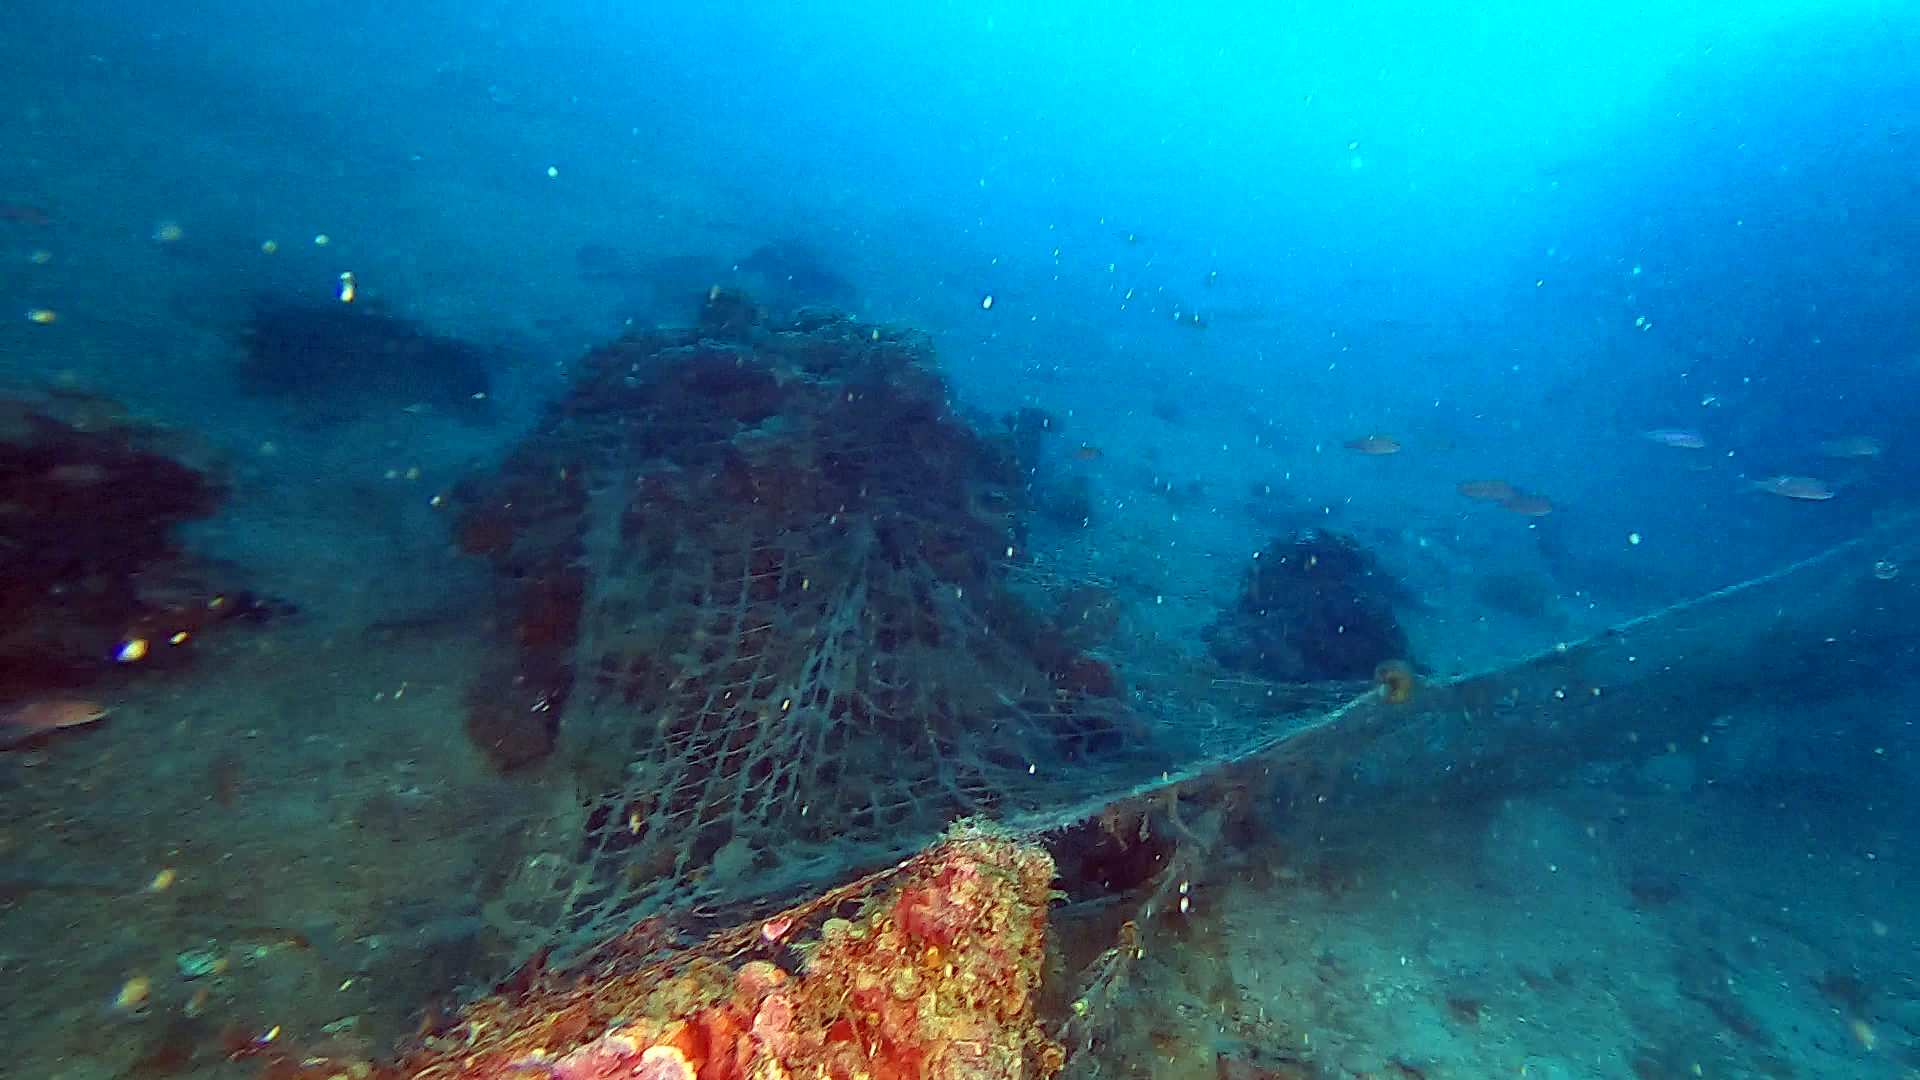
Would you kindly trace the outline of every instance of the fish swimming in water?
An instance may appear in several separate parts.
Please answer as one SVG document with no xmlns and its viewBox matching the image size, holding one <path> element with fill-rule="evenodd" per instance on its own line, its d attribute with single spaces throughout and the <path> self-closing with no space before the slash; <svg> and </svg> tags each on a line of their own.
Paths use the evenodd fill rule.
<svg viewBox="0 0 1920 1080">
<path fill-rule="evenodd" d="M 1515 486 L 1503 480 L 1489 480 L 1463 483 L 1456 486 L 1457 494 L 1474 499 L 1492 501 L 1503 501 L 1515 498 L 1522 494 Z"/>
<path fill-rule="evenodd" d="M 1553 509 L 1552 501 L 1543 496 L 1525 493 L 1516 493 L 1515 495 L 1502 499 L 1500 505 L 1509 511 L 1522 516 L 1533 517 L 1540 517 L 1551 513 Z"/>
<path fill-rule="evenodd" d="M 36 206 L 23 204 L 0 205 L 0 219 L 24 225 L 36 227 L 44 227 L 53 224 L 53 216 L 44 209 Z"/>
<path fill-rule="evenodd" d="M 81 700 L 45 700 L 19 703 L 0 709 L 0 750 L 35 740 L 54 732 L 93 723 L 105 717 L 112 710 L 96 702 Z"/>
<path fill-rule="evenodd" d="M 1821 452 L 1829 458 L 1844 459 L 1865 459 L 1878 458 L 1883 452 L 1882 444 L 1875 438 L 1868 436 L 1848 436 L 1825 441 L 1820 445 Z"/>
<path fill-rule="evenodd" d="M 1805 476 L 1780 475 L 1750 482 L 1754 489 L 1787 498 L 1810 501 L 1822 501 L 1831 499 L 1836 495 L 1833 486 L 1821 479 Z"/>
<path fill-rule="evenodd" d="M 1685 449 L 1702 449 L 1708 446 L 1703 435 L 1695 430 L 1663 428 L 1642 432 L 1643 437 L 1663 446 Z"/>
<path fill-rule="evenodd" d="M 1347 448 L 1369 456 L 1378 456 L 1398 453 L 1402 448 L 1402 444 L 1390 436 L 1382 434 L 1371 434 L 1360 438 L 1346 441 L 1342 445 Z"/>
</svg>

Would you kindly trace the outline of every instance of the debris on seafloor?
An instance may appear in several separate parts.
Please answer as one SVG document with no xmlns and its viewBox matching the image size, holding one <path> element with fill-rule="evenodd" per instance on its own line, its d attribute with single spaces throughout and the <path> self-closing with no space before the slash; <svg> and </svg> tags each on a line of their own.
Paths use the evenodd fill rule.
<svg viewBox="0 0 1920 1080">
<path fill-rule="evenodd" d="M 1104 658 L 1124 623 L 1121 597 L 1107 587 L 1062 583 L 1037 603 L 1010 583 L 1024 553 L 1032 467 L 1049 425 L 1031 409 L 996 430 L 958 415 L 920 336 L 823 312 L 779 319 L 725 290 L 710 294 L 693 330 L 638 332 L 592 352 L 576 380 L 494 474 L 450 494 L 459 546 L 489 560 L 502 586 L 503 615 L 466 702 L 468 737 L 501 770 L 531 766 L 565 745 L 527 784 L 559 780 L 557 806 L 524 827 L 543 847 L 485 908 L 491 926 L 516 935 L 535 957 L 488 995 L 453 1013 L 436 1009 L 394 1061 L 332 1048 L 265 1016 L 224 1043 L 229 1056 L 263 1062 L 268 1080 L 509 1080 L 1048 1079 L 1075 1057 L 1093 1069 L 1136 1046 L 1126 1035 L 1148 938 L 1194 913 L 1196 877 L 1220 836 L 1255 829 L 1273 780 L 1252 773 L 1191 790 L 1168 779 L 1176 757 L 1131 703 L 1139 696 Z M 1337 565 L 1336 587 L 1392 593 L 1352 540 L 1309 532 L 1274 547 Z M 1015 824 L 1014 834 L 947 823 L 976 814 Z M 1367 654 L 1357 679 L 1405 649 Z M 1332 618 L 1309 578 L 1310 615 Z"/>
<path fill-rule="evenodd" d="M 1350 537 L 1323 529 L 1308 529 L 1290 538 L 1276 540 L 1258 555 L 1236 604 L 1207 630 L 1211 653 L 1223 666 L 1281 682 L 1370 679 L 1380 663 L 1406 657 L 1409 644 L 1394 611 L 1394 603 L 1404 597 L 1404 588 L 1379 567 L 1374 557 Z"/>
<path fill-rule="evenodd" d="M 1042 437 L 1029 416 L 1002 432 L 979 432 L 954 412 L 928 352 L 915 337 L 820 311 L 789 321 L 771 317 L 741 294 L 722 290 L 708 296 L 693 330 L 638 333 L 593 350 L 574 385 L 493 476 L 475 479 L 454 493 L 456 545 L 492 562 L 510 605 L 493 656 L 466 698 L 469 739 L 503 772 L 531 765 L 552 753 L 562 724 L 602 723 L 623 741 L 648 731 L 645 753 L 711 743 L 703 725 L 800 730 L 815 707 L 865 725 L 854 745 L 876 755 L 898 727 L 902 753 L 918 753 L 928 717 L 1006 715 L 989 726 L 1037 744 L 1003 751 L 1021 770 L 1056 753 L 1097 753 L 1120 742 L 1121 680 L 1005 591 L 1005 565 L 1022 554 L 1028 454 Z M 848 645 L 867 651 L 845 678 L 882 684 L 852 705 L 827 704 L 841 675 L 814 662 L 836 613 L 851 623 Z M 834 818 L 837 797 L 806 800 L 809 831 Z M 924 665 L 925 671 L 892 673 L 892 664 Z"/>
<path fill-rule="evenodd" d="M 468 737 L 502 771 L 534 765 L 565 741 L 566 751 L 528 782 L 559 776 L 578 799 L 548 826 L 562 850 L 528 862 L 488 914 L 549 953 L 403 1053 L 391 1076 L 595 1080 L 603 1076 L 1045 1078 L 1062 1059 L 1036 1017 L 1054 865 L 1040 849 L 978 827 L 939 838 L 954 819 L 1049 806 L 1092 787 L 1125 790 L 1165 772 L 1169 759 L 1131 710 L 1122 676 L 1088 650 L 1105 648 L 1121 626 L 1120 598 L 1096 585 L 1066 589 L 1042 606 L 1011 587 L 1010 569 L 1024 554 L 1027 464 L 1044 440 L 1037 413 L 976 427 L 957 412 L 920 336 L 819 311 L 784 320 L 725 290 L 710 294 L 693 330 L 638 332 L 591 352 L 577 380 L 496 472 L 449 494 L 458 546 L 490 561 L 504 588 L 499 632 L 467 697 Z M 1069 879 L 1102 893 L 1168 870 L 1141 817 L 1120 841 L 1071 849 Z M 229 1051 L 268 1059 L 272 1078 L 371 1074 L 368 1061 L 259 1041 L 266 1024 Z"/>
<path fill-rule="evenodd" d="M 259 618 L 274 610 L 268 603 L 219 581 L 219 572 L 187 555 L 174 537 L 178 525 L 213 515 L 225 495 L 224 485 L 209 471 L 187 463 L 167 433 L 129 421 L 112 402 L 90 395 L 65 391 L 17 395 L 0 401 L 0 708 L 7 718 L 8 739 L 30 729 L 45 731 L 83 724 L 100 706 L 75 694 L 118 685 L 130 674 L 184 663 L 203 629 L 237 618 Z"/>
<path fill-rule="evenodd" d="M 565 973 L 546 970 L 537 960 L 465 1010 L 455 1025 L 417 1039 L 394 1064 L 313 1054 L 277 1039 L 238 1044 L 234 1056 L 260 1058 L 271 1080 L 432 1078 L 436 1080 L 630 1080 L 743 1080 L 771 1077 L 872 1077 L 876 1080 L 1045 1080 L 1061 1069 L 1066 1051 L 1046 1033 L 1038 1015 L 1055 866 L 1044 850 L 983 826 L 961 824 L 936 845 L 895 868 L 835 889 L 769 918 L 754 920 L 684 949 L 671 949 L 661 919 L 647 919 Z"/>
</svg>

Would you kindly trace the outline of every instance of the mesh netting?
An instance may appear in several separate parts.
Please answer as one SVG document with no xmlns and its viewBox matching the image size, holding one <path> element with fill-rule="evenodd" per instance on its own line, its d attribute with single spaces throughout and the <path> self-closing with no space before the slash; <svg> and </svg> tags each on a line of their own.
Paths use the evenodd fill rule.
<svg viewBox="0 0 1920 1080">
<path fill-rule="evenodd" d="M 957 817 L 983 814 L 1022 830 L 1045 830 L 1113 814 L 1113 806 L 1257 775 L 1294 803 L 1328 811 L 1364 800 L 1488 789 L 1596 758 L 1643 756 L 1703 735 L 1715 712 L 1768 679 L 1827 677 L 1853 663 L 1844 647 L 1906 617 L 1912 582 L 1888 573 L 1914 546 L 1904 517 L 1819 557 L 1483 674 L 1424 685 L 1402 703 L 1366 684 L 1282 685 L 1201 666 L 1154 674 L 1155 695 L 1128 704 L 1114 671 L 1026 602 L 1008 580 L 1024 559 L 1025 471 L 1012 433 L 982 434 L 955 416 L 922 340 L 824 313 L 768 327 L 741 300 L 717 295 L 696 332 L 634 336 L 595 352 L 585 375 L 506 465 L 498 488 L 473 503 L 462 540 L 492 555 L 516 584 L 517 632 L 473 714 L 559 728 L 574 782 L 502 912 L 532 935 L 570 949 L 613 938 L 640 917 L 667 908 L 694 920 L 763 911 L 920 849 Z"/>
<path fill-rule="evenodd" d="M 1841 695 L 1911 661 L 1920 590 L 1900 568 L 1920 552 L 1920 514 L 1890 516 L 1858 539 L 1762 577 L 1476 675 L 1413 686 L 1290 685 L 1239 677 L 1203 664 L 1152 673 L 1152 693 L 1125 698 L 1117 674 L 1008 585 L 1022 554 L 1023 471 L 1011 438 L 979 435 L 952 415 L 918 340 L 827 316 L 769 328 L 718 296 L 700 332 L 631 338 L 608 347 L 468 514 L 461 542 L 494 558 L 514 588 L 515 631 L 473 704 L 469 730 L 504 765 L 534 758 L 558 730 L 572 780 L 503 911 L 568 962 L 562 974 L 534 962 L 446 1031 L 419 1039 L 399 1066 L 354 1075 L 579 1080 L 816 1076 L 1029 1078 L 1068 1068 L 1093 1076 L 1141 1011 L 1127 987 L 1155 919 L 1203 879 L 1232 818 L 1366 817 L 1399 804 L 1470 800 L 1557 784 L 1576 768 L 1638 760 L 1710 740 L 1728 709 L 1785 695 Z M 339 1063 L 268 1049 L 286 1077 L 333 1076 Z M 1099 947 L 1043 957 L 1052 917 Z M 972 813 L 999 820 L 934 840 L 952 819 Z"/>
<path fill-rule="evenodd" d="M 1716 720 L 1757 702 L 1830 698 L 1880 684 L 1911 662 L 1920 614 L 1920 589 L 1908 567 L 1920 553 L 1920 512 L 1887 515 L 1863 536 L 1778 570 L 1475 675 L 1421 684 L 1404 703 L 1375 688 L 1317 708 L 1302 701 L 1297 688 L 1237 679 L 1214 679 L 1177 706 L 1189 719 L 1190 762 L 1128 793 L 1090 791 L 1047 812 L 1013 816 L 1017 829 L 1040 834 L 1111 812 L 1116 803 L 1177 793 L 1217 795 L 1223 786 L 1269 788 L 1290 813 L 1338 815 L 1410 801 L 1465 800 L 1549 786 L 1583 765 L 1628 763 L 1698 745 L 1717 736 Z"/>
<path fill-rule="evenodd" d="M 270 1038 L 240 1043 L 234 1055 L 263 1060 L 262 1080 L 923 1080 L 1046 1080 L 1063 1067 L 1066 1049 L 1049 1035 L 1039 1016 L 1054 865 L 1044 850 L 976 822 L 953 827 L 939 843 L 900 864 L 817 895 L 767 921 L 723 930 L 692 946 L 671 947 L 659 917 L 643 920 L 562 974 L 534 960 L 444 1030 L 421 1032 L 392 1065 L 291 1049 Z"/>
<path fill-rule="evenodd" d="M 954 416 L 919 340 L 826 315 L 776 329 L 706 325 L 702 332 L 628 339 L 595 353 L 590 372 L 510 462 L 502 488 L 480 502 L 472 522 L 492 521 L 493 555 L 519 582 L 519 637 L 479 709 L 555 717 L 579 787 L 555 829 L 578 837 L 535 861 L 512 905 L 515 919 L 577 945 L 603 939 L 664 905 L 685 914 L 718 913 L 738 900 L 766 904 L 918 849 L 958 816 L 1044 812 L 1067 790 L 1109 789 L 1158 774 L 1167 764 L 1129 712 L 1108 665 L 1079 651 L 1007 586 L 1006 568 L 1021 557 L 1024 477 L 1010 437 L 983 436 Z"/>
</svg>

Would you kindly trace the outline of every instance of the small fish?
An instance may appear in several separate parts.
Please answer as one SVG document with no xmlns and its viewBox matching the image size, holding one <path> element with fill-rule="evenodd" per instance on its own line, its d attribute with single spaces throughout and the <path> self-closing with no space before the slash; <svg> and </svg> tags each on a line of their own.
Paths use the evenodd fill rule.
<svg viewBox="0 0 1920 1080">
<path fill-rule="evenodd" d="M 1883 447 L 1879 440 L 1869 436 L 1848 436 L 1823 442 L 1820 447 L 1822 454 L 1830 458 L 1843 459 L 1869 459 L 1879 457 L 1883 451 Z"/>
<path fill-rule="evenodd" d="M 43 208 L 24 204 L 0 204 L 0 219 L 24 225 L 39 227 L 50 226 L 53 222 L 52 215 Z"/>
<path fill-rule="evenodd" d="M 1347 448 L 1369 456 L 1378 456 L 1398 453 L 1402 448 L 1402 444 L 1390 436 L 1382 434 L 1371 434 L 1361 438 L 1345 441 L 1342 445 Z"/>
<path fill-rule="evenodd" d="M 1752 487 L 1757 490 L 1792 499 L 1812 501 L 1822 501 L 1832 499 L 1835 494 L 1834 488 L 1825 481 L 1812 477 L 1788 475 L 1780 475 L 1752 482 Z"/>
<path fill-rule="evenodd" d="M 1510 483 L 1502 480 L 1488 480 L 1458 484 L 1456 489 L 1459 495 L 1474 499 L 1500 502 L 1519 497 L 1522 493 Z"/>
<path fill-rule="evenodd" d="M 1856 1018 L 1850 1022 L 1849 1029 L 1858 1045 L 1864 1050 L 1870 1052 L 1876 1048 L 1877 1038 L 1873 1030 L 1866 1020 Z"/>
<path fill-rule="evenodd" d="M 95 702 L 80 700 L 59 700 L 22 703 L 0 710 L 0 728 L 10 729 L 17 733 L 24 732 L 37 733 L 84 725 L 100 720 L 110 712 L 109 708 Z"/>
<path fill-rule="evenodd" d="M 146 1006 L 151 996 L 153 985 L 150 977 L 143 975 L 136 975 L 126 981 L 114 999 L 113 1007 L 120 1012 L 130 1012 L 140 1010 Z"/>
<path fill-rule="evenodd" d="M 1099 447 L 1088 444 L 1082 444 L 1072 452 L 1072 459 L 1082 461 L 1088 461 L 1101 458 L 1104 454 Z"/>
<path fill-rule="evenodd" d="M 1674 429 L 1664 428 L 1642 432 L 1643 437 L 1663 446 L 1685 449 L 1704 449 L 1708 444 L 1703 435 L 1696 431 L 1684 429 Z"/>
<path fill-rule="evenodd" d="M 89 701 L 40 701 L 17 704 L 0 710 L 0 752 L 37 744 L 61 730 L 93 723 L 107 715 L 110 710 L 104 706 Z"/>
<path fill-rule="evenodd" d="M 1544 516 L 1551 513 L 1554 507 L 1548 498 L 1536 494 L 1518 493 L 1500 501 L 1500 505 L 1509 511 L 1523 516 L 1534 517 Z"/>
</svg>

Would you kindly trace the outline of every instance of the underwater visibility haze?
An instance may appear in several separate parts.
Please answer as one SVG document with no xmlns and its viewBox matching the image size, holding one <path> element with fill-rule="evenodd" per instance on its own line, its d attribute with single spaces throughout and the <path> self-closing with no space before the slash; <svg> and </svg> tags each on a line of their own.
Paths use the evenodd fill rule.
<svg viewBox="0 0 1920 1080">
<path fill-rule="evenodd" d="M 16 0 L 0 34 L 0 982 L 0 1077 L 328 1080 L 887 1080 L 1837 1077 L 1892 1080 L 1920 1073 L 1920 932 L 1915 671 L 1920 618 L 1920 9 L 1909 3 L 869 3 L 406 0 L 373 8 L 301 1 Z"/>
</svg>

